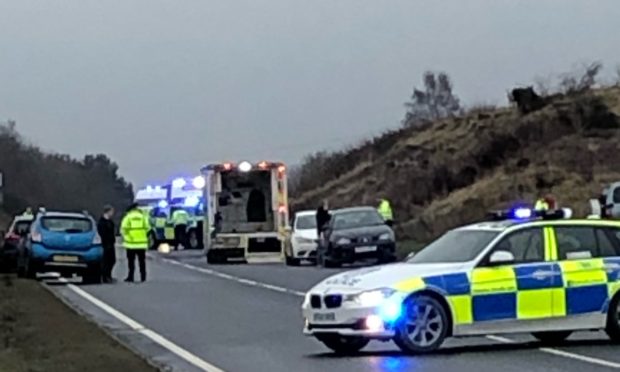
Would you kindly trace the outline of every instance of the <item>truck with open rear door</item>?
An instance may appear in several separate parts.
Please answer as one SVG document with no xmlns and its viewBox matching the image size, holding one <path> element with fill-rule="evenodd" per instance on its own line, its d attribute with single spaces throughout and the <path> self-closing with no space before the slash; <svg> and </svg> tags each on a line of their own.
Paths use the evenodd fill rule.
<svg viewBox="0 0 620 372">
<path fill-rule="evenodd" d="M 208 263 L 222 263 L 231 259 L 248 262 L 267 262 L 282 261 L 285 243 L 289 229 L 289 218 L 286 171 L 285 165 L 279 162 L 262 161 L 254 164 L 247 161 L 243 161 L 237 164 L 225 163 L 207 165 L 202 170 L 202 175 L 205 179 L 204 198 L 206 202 L 204 228 L 204 245 Z"/>
</svg>

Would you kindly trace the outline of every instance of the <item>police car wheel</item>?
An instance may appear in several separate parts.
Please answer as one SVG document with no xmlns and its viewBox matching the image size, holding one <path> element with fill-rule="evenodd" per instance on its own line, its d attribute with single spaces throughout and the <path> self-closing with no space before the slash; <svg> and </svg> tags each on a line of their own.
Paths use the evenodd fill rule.
<svg viewBox="0 0 620 372">
<path fill-rule="evenodd" d="M 532 333 L 533 338 L 534 337 L 543 343 L 548 344 L 555 344 L 560 343 L 568 338 L 572 333 L 572 331 L 550 331 L 546 332 L 538 332 Z"/>
<path fill-rule="evenodd" d="M 365 347 L 369 343 L 368 339 L 361 337 L 344 336 L 336 335 L 318 335 L 317 339 L 323 343 L 324 345 L 338 354 L 343 354 L 347 355 L 354 354 L 358 352 Z"/>
<path fill-rule="evenodd" d="M 419 354 L 431 352 L 439 348 L 447 336 L 448 332 L 448 318 L 446 310 L 440 302 L 429 296 L 422 295 L 412 297 L 405 301 L 405 315 L 401 321 L 397 324 L 395 342 L 402 351 L 413 354 Z"/>
<path fill-rule="evenodd" d="M 615 342 L 620 342 L 620 294 L 617 294 L 611 302 L 609 308 L 606 330 L 607 335 Z"/>
</svg>

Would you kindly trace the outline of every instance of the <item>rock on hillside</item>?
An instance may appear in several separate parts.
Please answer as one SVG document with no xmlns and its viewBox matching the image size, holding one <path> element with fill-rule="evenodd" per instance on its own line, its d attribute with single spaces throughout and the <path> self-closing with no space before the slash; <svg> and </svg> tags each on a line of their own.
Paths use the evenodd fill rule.
<svg viewBox="0 0 620 372">
<path fill-rule="evenodd" d="M 449 228 L 483 218 L 489 209 L 505 207 L 516 201 L 531 201 L 540 193 L 553 192 L 561 204 L 572 207 L 579 215 L 587 212 L 589 198 L 598 194 L 606 183 L 620 179 L 620 163 L 615 156 L 620 149 L 620 88 L 609 88 L 570 96 L 555 96 L 541 109 L 525 115 L 512 108 L 472 112 L 462 117 L 441 121 L 422 129 L 402 129 L 379 138 L 349 152 L 337 154 L 329 162 L 340 162 L 344 170 L 334 178 L 321 180 L 320 187 L 298 190 L 292 202 L 293 209 L 315 208 L 322 199 L 329 199 L 331 208 L 352 205 L 367 204 L 374 205 L 377 197 L 385 196 L 393 202 L 400 237 L 428 240 Z"/>
</svg>

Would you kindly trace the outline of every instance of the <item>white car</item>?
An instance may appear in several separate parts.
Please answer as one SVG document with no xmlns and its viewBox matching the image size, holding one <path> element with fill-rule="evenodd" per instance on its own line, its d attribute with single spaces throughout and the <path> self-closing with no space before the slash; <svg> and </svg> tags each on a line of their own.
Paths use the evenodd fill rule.
<svg viewBox="0 0 620 372">
<path fill-rule="evenodd" d="M 318 236 L 316 224 L 316 211 L 302 211 L 295 214 L 295 217 L 292 226 L 290 245 L 289 246 L 286 253 L 286 264 L 292 266 L 298 266 L 302 260 L 315 261 L 318 243 Z"/>
<path fill-rule="evenodd" d="M 315 337 L 329 348 L 340 353 L 352 353 L 361 350 L 371 340 L 393 341 L 406 353 L 425 353 L 437 349 L 447 337 L 475 336 L 503 333 L 530 333 L 542 342 L 562 342 L 574 331 L 589 330 L 605 330 L 612 340 L 620 341 L 620 224 L 607 220 L 546 218 L 536 219 L 522 212 L 514 214 L 524 218 L 481 223 L 451 230 L 405 262 L 344 272 L 325 279 L 306 293 L 302 308 L 305 321 L 304 334 Z"/>
</svg>

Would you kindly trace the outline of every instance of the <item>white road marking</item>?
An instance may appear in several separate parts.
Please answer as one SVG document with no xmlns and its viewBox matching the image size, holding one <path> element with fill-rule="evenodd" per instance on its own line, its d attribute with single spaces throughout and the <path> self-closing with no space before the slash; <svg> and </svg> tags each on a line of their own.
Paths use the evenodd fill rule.
<svg viewBox="0 0 620 372">
<path fill-rule="evenodd" d="M 536 349 L 541 352 L 558 356 L 577 360 L 588 363 L 597 365 L 616 369 L 620 369 L 620 363 L 613 362 L 598 358 L 591 357 L 583 355 L 556 349 L 543 347 Z M 516 343 L 515 341 L 504 337 L 489 335 L 485 338 L 495 341 L 503 343 L 512 344 Z"/>
<path fill-rule="evenodd" d="M 288 293 L 300 297 L 304 297 L 305 293 L 287 288 L 259 282 L 245 278 L 235 276 L 223 273 L 213 270 L 196 266 L 189 264 L 180 262 L 174 259 L 162 258 L 164 262 L 183 267 L 195 271 L 214 276 L 246 285 L 270 290 L 282 293 Z"/>
<path fill-rule="evenodd" d="M 157 333 L 134 320 L 73 284 L 71 284 L 62 278 L 58 280 L 66 284 L 67 288 L 115 318 L 137 332 L 148 338 L 181 358 L 201 370 L 207 372 L 224 372 L 223 370 L 204 360 L 179 346 Z"/>
</svg>

